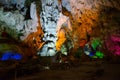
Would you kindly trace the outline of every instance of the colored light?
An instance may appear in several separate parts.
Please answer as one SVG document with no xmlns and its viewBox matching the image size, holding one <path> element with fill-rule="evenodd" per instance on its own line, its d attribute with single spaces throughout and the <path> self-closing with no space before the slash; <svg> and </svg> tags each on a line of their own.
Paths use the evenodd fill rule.
<svg viewBox="0 0 120 80">
<path fill-rule="evenodd" d="M 94 50 L 96 50 L 96 49 L 100 44 L 101 43 L 100 39 L 96 38 L 92 40 L 92 44 L 91 44 Z"/>
<path fill-rule="evenodd" d="M 108 37 L 105 42 L 107 50 L 111 52 L 116 55 L 120 56 L 120 44 L 119 46 L 120 40 L 120 36 L 116 35 L 112 35 Z"/>
<path fill-rule="evenodd" d="M 4 53 L 3 54 L 1 60 L 4 61 L 12 59 L 15 60 L 21 60 L 22 59 L 22 55 L 18 53 L 12 52 L 6 52 Z"/>
<path fill-rule="evenodd" d="M 104 54 L 102 52 L 98 51 L 96 51 L 96 56 L 100 58 L 103 58 L 104 56 Z"/>
<path fill-rule="evenodd" d="M 104 56 L 104 54 L 96 49 L 98 48 L 96 47 L 100 47 L 101 42 L 99 38 L 96 38 L 92 40 L 91 46 L 87 43 L 86 45 L 85 43 L 84 52 L 85 54 L 92 58 L 103 58 Z M 92 50 L 92 48 L 93 48 L 93 49 Z"/>
<path fill-rule="evenodd" d="M 94 52 L 90 52 L 89 56 L 92 57 L 95 55 Z"/>
</svg>

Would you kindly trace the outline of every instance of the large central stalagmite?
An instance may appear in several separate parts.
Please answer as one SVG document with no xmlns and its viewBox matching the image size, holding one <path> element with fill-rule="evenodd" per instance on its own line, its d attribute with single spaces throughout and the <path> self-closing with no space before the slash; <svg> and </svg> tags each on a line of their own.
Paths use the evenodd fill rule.
<svg viewBox="0 0 120 80">
<path fill-rule="evenodd" d="M 120 9 L 119 4 L 119 0 L 113 0 L 115 1 L 109 0 L 0 0 L 0 4 L 4 5 L 4 7 L 0 7 L 0 30 L 1 30 L 5 27 L 8 34 L 12 36 L 12 37 L 21 41 L 25 41 L 25 45 L 26 44 L 31 47 L 35 48 L 35 53 L 39 54 L 42 56 L 54 56 L 58 51 L 62 52 L 62 48 L 63 50 L 66 49 L 62 46 L 67 45 L 68 50 L 65 51 L 66 54 L 66 51 L 69 55 L 69 47 L 73 46 L 73 45 L 68 45 L 69 42 L 74 44 L 74 45 L 74 49 L 79 47 L 80 46 L 84 47 L 85 44 L 89 36 L 98 37 L 102 37 L 101 33 L 105 34 L 108 28 L 110 28 L 108 32 L 114 31 L 112 30 L 117 29 L 119 30 L 117 26 L 113 29 L 112 25 L 113 27 L 117 24 L 119 27 L 119 20 L 118 18 L 118 23 L 115 21 L 116 23 L 115 25 L 113 24 L 109 24 L 112 23 L 107 20 L 117 20 L 115 16 L 115 19 L 112 19 L 112 16 L 105 16 L 111 13 L 108 12 L 114 13 L 115 10 L 112 9 L 114 9 L 118 10 L 118 14 Z M 70 42 L 69 39 L 73 39 Z M 30 7 L 30 12 L 29 10 Z"/>
<path fill-rule="evenodd" d="M 55 45 L 57 39 L 56 34 L 56 29 L 57 21 L 59 16 L 58 1 L 56 0 L 42 0 L 42 7 L 41 18 L 41 22 L 42 28 L 44 32 L 44 35 L 43 40 L 45 43 L 42 48 L 38 53 L 39 54 L 42 56 L 52 56 L 56 54 L 56 50 Z"/>
</svg>

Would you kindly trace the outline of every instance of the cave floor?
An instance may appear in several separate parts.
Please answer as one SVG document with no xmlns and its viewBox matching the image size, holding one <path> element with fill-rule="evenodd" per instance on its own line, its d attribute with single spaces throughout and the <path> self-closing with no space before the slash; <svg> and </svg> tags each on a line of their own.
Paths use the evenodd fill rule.
<svg viewBox="0 0 120 80">
<path fill-rule="evenodd" d="M 36 60 L 33 60 L 31 59 L 25 62 L 23 60 L 22 62 L 16 61 L 6 61 L 4 62 L 0 61 L 0 80 L 120 80 L 119 78 L 120 74 L 120 60 L 119 62 L 113 61 L 112 63 L 112 59 L 108 59 L 111 61 L 107 61 L 106 59 L 96 60 L 98 59 L 91 60 L 84 58 L 85 60 L 78 61 L 65 63 L 50 63 L 49 60 L 51 60 L 47 58 L 47 59 L 39 60 L 41 61 L 34 59 Z M 1 42 L 0 44 L 6 43 L 7 42 L 3 39 L 1 40 L 0 41 Z M 9 49 L 9 47 L 4 47 L 3 50 L 5 49 Z M 87 56 L 82 56 L 82 58 L 85 57 Z M 9 41 L 10 43 L 14 41 Z M 14 44 L 16 44 L 15 42 Z M 118 59 L 120 59 L 119 57 Z"/>
<path fill-rule="evenodd" d="M 102 60 L 100 61 L 87 61 L 74 64 L 62 63 L 57 64 L 55 63 L 51 65 L 47 66 L 42 66 L 41 68 L 40 64 L 35 64 L 38 65 L 39 65 L 39 70 L 38 67 L 33 67 L 36 65 L 31 66 L 33 68 L 29 69 L 27 68 L 30 68 L 30 63 L 29 65 L 22 65 L 27 67 L 24 68 L 21 68 L 19 71 L 19 67 L 21 66 L 15 68 L 15 64 L 11 65 L 13 66 L 8 66 L 8 68 L 4 69 L 5 67 L 3 69 L 1 68 L 0 67 L 1 71 L 0 69 L 0 75 L 2 75 L 0 80 L 120 80 L 119 78 L 120 74 L 120 64 L 118 63 L 117 63 L 106 62 Z M 29 70 L 26 70 L 27 69 Z M 5 71 L 6 70 L 8 71 Z"/>
<path fill-rule="evenodd" d="M 45 71 L 35 74 L 31 76 L 22 77 L 17 79 L 18 80 L 120 80 L 119 75 L 120 77 L 120 64 L 106 64 L 102 63 L 102 64 L 100 63 L 96 64 L 96 62 L 84 62 L 86 63 L 82 63 L 80 66 L 76 67 L 66 70 L 51 70 Z"/>
</svg>

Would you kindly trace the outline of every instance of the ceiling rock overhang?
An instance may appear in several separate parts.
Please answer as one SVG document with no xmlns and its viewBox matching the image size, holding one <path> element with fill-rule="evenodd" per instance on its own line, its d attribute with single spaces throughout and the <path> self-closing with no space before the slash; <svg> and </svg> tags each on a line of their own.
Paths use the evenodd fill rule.
<svg viewBox="0 0 120 80">
<path fill-rule="evenodd" d="M 56 54 L 60 51 L 64 54 L 68 54 L 70 50 L 70 49 L 75 48 L 75 49 L 81 46 L 81 45 L 84 46 L 84 42 L 88 40 L 88 35 L 94 37 L 98 37 L 103 40 L 108 33 L 112 34 L 111 31 L 114 34 L 119 34 L 118 28 L 120 20 L 116 18 L 120 16 L 115 12 L 120 12 L 120 4 L 119 0 L 113 0 L 115 1 L 109 0 L 25 0 L 10 0 L 12 1 L 6 0 L 0 0 L 1 5 L 0 12 L 0 22 L 1 26 L 0 29 L 3 30 L 5 26 L 6 27 L 6 31 L 14 38 L 21 41 L 25 44 L 26 44 L 34 50 L 35 50 L 36 54 L 38 54 L 42 56 L 52 56 Z M 116 17 L 115 18 L 114 13 L 118 16 Z M 116 20 L 116 21 L 113 20 L 117 19 Z M 110 23 L 113 22 L 115 23 Z"/>
</svg>

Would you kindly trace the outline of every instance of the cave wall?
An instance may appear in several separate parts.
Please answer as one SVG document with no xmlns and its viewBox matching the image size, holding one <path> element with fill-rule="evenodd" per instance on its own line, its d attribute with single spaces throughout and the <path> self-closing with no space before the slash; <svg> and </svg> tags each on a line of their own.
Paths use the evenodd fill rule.
<svg viewBox="0 0 120 80">
<path fill-rule="evenodd" d="M 85 45 L 89 39 L 87 38 L 99 38 L 103 43 L 101 48 L 109 51 L 104 53 L 112 54 L 111 53 L 115 55 L 119 53 L 119 51 L 118 45 L 120 48 L 119 43 L 118 35 L 120 35 L 119 28 L 120 24 L 119 26 L 120 19 L 119 16 L 120 10 L 119 5 L 120 7 L 120 1 L 116 0 L 112 1 L 112 0 L 80 0 L 65 0 L 63 1 L 62 2 L 63 10 L 63 14 L 69 16 L 70 20 L 71 20 L 72 28 L 72 37 L 75 48 L 83 47 L 83 49 Z M 115 36 L 115 34 L 118 40 L 114 43 L 113 44 L 111 43 L 115 41 L 114 40 L 110 40 L 112 41 L 110 42 L 106 40 L 111 38 L 108 36 Z M 112 47 L 110 51 L 110 47 L 108 49 L 108 46 L 106 48 L 106 44 L 108 45 L 109 43 L 109 47 L 111 44 L 111 46 L 114 45 L 114 47 L 118 47 L 116 49 Z M 72 14 L 72 18 L 71 16 Z"/>
<path fill-rule="evenodd" d="M 104 42 L 107 38 L 108 34 L 110 35 L 115 34 L 113 35 L 118 35 L 120 34 L 118 30 L 119 30 L 120 22 L 119 18 L 120 6 L 120 1 L 118 0 L 113 0 L 115 1 L 109 0 L 41 0 L 42 4 L 39 4 L 39 5 L 31 0 L 30 5 L 29 3 L 29 8 L 25 6 L 25 0 L 11 0 L 11 2 L 5 2 L 4 0 L 0 0 L 1 3 L 4 8 L 2 6 L 0 9 L 0 20 L 1 28 L 0 28 L 2 31 L 4 26 L 5 26 L 8 33 L 15 38 L 20 40 L 23 41 L 30 46 L 33 46 L 37 52 L 37 54 L 39 54 L 42 56 L 52 56 L 56 54 L 60 51 L 66 54 L 72 48 L 84 47 L 84 46 L 87 40 L 88 42 L 88 34 L 90 37 L 99 38 Z M 13 11 L 11 7 L 11 11 L 6 11 L 5 13 L 5 7 L 12 6 L 11 4 L 17 4 L 15 8 L 18 8 Z M 40 25 L 38 29 L 38 17 L 36 11 L 37 9 L 40 13 L 39 12 L 40 18 Z M 30 16 L 26 19 L 26 15 Z M 29 14 L 27 12 L 30 8 Z M 37 7 L 35 6 L 39 7 L 41 8 L 35 8 Z"/>
</svg>

